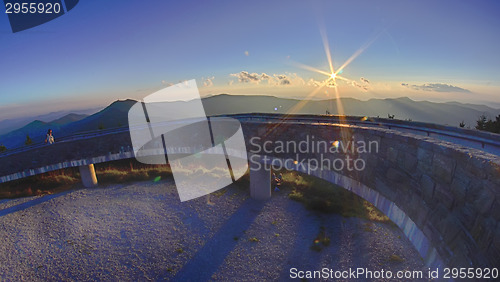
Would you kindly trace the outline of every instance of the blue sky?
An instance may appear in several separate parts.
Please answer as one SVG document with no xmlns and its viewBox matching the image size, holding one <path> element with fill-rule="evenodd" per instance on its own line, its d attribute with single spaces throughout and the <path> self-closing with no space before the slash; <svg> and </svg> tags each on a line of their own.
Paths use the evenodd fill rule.
<svg viewBox="0 0 500 282">
<path fill-rule="evenodd" d="M 35 28 L 13 34 L 5 14 L 0 17 L 0 50 L 3 55 L 0 65 L 0 119 L 31 113 L 105 105 L 117 99 L 131 98 L 139 99 L 161 88 L 183 80 L 196 79 L 202 96 L 221 93 L 240 94 L 263 94 L 299 98 L 315 92 L 314 99 L 333 98 L 331 87 L 317 92 L 317 85 L 329 77 L 300 67 L 301 63 L 330 73 L 323 42 L 326 37 L 335 70 L 361 47 L 371 44 L 344 69 L 341 75 L 347 79 L 336 83 L 340 96 L 363 99 L 407 96 L 416 100 L 468 102 L 500 106 L 500 16 L 500 1 L 250 1 L 107 1 L 82 1 L 66 15 Z"/>
</svg>

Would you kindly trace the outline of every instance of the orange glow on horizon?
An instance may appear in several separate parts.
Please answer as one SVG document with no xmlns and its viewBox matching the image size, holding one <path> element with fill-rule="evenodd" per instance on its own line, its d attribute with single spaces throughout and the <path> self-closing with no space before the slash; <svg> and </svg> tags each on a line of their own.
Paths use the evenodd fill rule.
<svg viewBox="0 0 500 282">
<path fill-rule="evenodd" d="M 333 64 L 332 55 L 331 55 L 329 42 L 326 33 L 326 29 L 320 25 L 320 33 L 326 57 L 330 70 L 329 72 L 325 71 L 297 62 L 292 62 L 292 64 L 304 69 L 325 75 L 328 77 L 319 84 L 317 88 L 307 95 L 305 99 L 300 101 L 284 114 L 284 121 L 291 115 L 298 113 L 309 101 L 312 98 L 324 87 L 334 88 L 335 92 L 335 97 L 336 107 L 339 117 L 340 124 L 345 123 L 345 114 L 336 80 L 339 79 L 348 83 L 348 84 L 352 84 L 352 80 L 339 76 L 347 66 L 361 54 L 378 38 L 379 34 L 359 49 L 350 57 L 335 71 Z M 341 136 L 342 140 L 346 141 L 350 140 L 347 128 L 341 128 Z M 265 135 L 268 134 L 278 127 L 281 123 L 279 123 L 269 128 Z M 333 104 L 329 105 L 333 108 Z"/>
</svg>

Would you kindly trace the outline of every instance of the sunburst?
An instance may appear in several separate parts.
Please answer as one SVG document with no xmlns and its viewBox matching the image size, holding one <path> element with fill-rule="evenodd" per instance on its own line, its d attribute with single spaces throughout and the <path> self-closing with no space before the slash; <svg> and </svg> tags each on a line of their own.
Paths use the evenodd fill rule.
<svg viewBox="0 0 500 282">
<path fill-rule="evenodd" d="M 319 86 L 310 93 L 302 100 L 285 113 L 283 118 L 286 119 L 291 115 L 297 113 L 307 104 L 310 99 L 314 97 L 325 87 L 334 88 L 335 98 L 339 121 L 341 124 L 345 124 L 345 114 L 337 85 L 337 80 L 342 80 L 352 85 L 353 81 L 341 75 L 346 67 L 351 63 L 369 47 L 378 37 L 380 33 L 355 52 L 335 71 L 333 64 L 332 56 L 330 50 L 329 43 L 325 28 L 320 28 L 320 32 L 326 57 L 330 70 L 326 71 L 298 62 L 290 62 L 294 65 L 303 69 L 315 72 L 327 76 L 319 85 Z M 347 139 L 348 134 L 345 127 L 341 127 L 341 135 L 343 139 Z M 282 124 L 278 123 L 268 129 L 265 136 Z"/>
<path fill-rule="evenodd" d="M 326 76 L 326 78 L 310 93 L 304 99 L 300 101 L 286 113 L 283 117 L 285 121 L 289 116 L 299 112 L 309 101 L 312 98 L 325 87 L 330 88 L 334 88 L 336 106 L 338 114 L 338 119 L 341 124 L 346 124 L 345 119 L 345 114 L 338 87 L 337 80 L 342 80 L 353 86 L 353 81 L 341 75 L 346 67 L 367 49 L 378 37 L 380 33 L 350 56 L 337 70 L 335 70 L 330 50 L 329 43 L 325 28 L 320 28 L 320 32 L 323 43 L 323 45 L 329 68 L 329 71 L 325 71 L 308 65 L 297 62 L 291 62 L 295 65 L 306 70 L 312 71 Z M 341 138 L 345 141 L 349 139 L 349 133 L 346 126 L 341 126 Z M 275 129 L 284 124 L 282 123 L 278 123 L 268 129 L 265 135 L 269 134 Z"/>
<path fill-rule="evenodd" d="M 322 83 L 320 83 L 319 88 L 326 87 L 331 88 L 335 88 L 335 96 L 337 103 L 337 107 L 339 115 L 344 115 L 343 107 L 340 100 L 340 93 L 339 93 L 337 80 L 345 81 L 350 85 L 355 85 L 354 81 L 341 75 L 346 67 L 356 59 L 360 55 L 378 38 L 381 33 L 379 33 L 366 43 L 349 57 L 337 70 L 335 70 L 329 45 L 329 41 L 327 36 L 326 29 L 320 27 L 320 32 L 327 61 L 329 67 L 329 71 L 325 71 L 302 63 L 294 62 L 291 63 L 303 69 L 315 72 L 326 76 Z M 295 113 L 299 110 L 306 104 L 308 99 L 313 98 L 319 91 L 316 89 L 308 95 L 305 103 L 299 103 L 302 107 L 294 107 L 287 113 L 291 114 Z"/>
</svg>

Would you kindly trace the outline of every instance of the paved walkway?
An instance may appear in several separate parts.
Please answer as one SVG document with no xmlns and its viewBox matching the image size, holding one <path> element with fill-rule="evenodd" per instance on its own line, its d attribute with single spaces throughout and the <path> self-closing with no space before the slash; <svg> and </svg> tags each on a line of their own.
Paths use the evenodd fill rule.
<svg viewBox="0 0 500 282">
<path fill-rule="evenodd" d="M 214 280 L 229 281 L 240 280 L 289 280 L 291 267 L 307 270 L 320 270 L 323 266 L 343 270 L 353 267 L 363 267 L 396 271 L 401 269 L 418 270 L 424 269 L 421 259 L 399 229 L 383 224 L 372 224 L 357 218 L 345 219 L 339 216 L 318 214 L 305 210 L 301 204 L 288 199 L 285 191 L 279 191 L 269 202 L 257 202 L 250 199 L 247 191 L 236 187 L 230 187 L 209 196 L 181 203 L 172 181 L 160 181 L 159 183 L 145 182 L 126 185 L 114 185 L 101 189 L 81 189 L 47 196 L 0 201 L 0 262 L 0 280 L 14 281 L 19 280 L 40 281 L 53 280 L 141 280 L 164 280 L 187 281 Z M 322 227 L 331 239 L 331 244 L 316 252 L 310 248 Z M 403 258 L 401 262 L 390 260 L 393 253 Z"/>
</svg>

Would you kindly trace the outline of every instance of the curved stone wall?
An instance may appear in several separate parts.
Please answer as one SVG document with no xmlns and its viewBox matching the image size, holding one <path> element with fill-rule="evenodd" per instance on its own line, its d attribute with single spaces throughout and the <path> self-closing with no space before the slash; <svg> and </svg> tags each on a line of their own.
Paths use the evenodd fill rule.
<svg viewBox="0 0 500 282">
<path fill-rule="evenodd" d="M 433 268 L 444 267 L 443 261 L 429 240 L 422 231 L 409 216 L 394 203 L 383 196 L 377 191 L 367 186 L 356 180 L 331 170 L 312 168 L 307 165 L 303 166 L 295 165 L 289 162 L 284 167 L 288 170 L 293 170 L 317 177 L 332 183 L 352 192 L 371 203 L 390 218 L 404 233 L 406 237 L 410 240 L 425 262 L 426 266 Z M 271 166 L 276 162 L 280 163 L 286 160 L 270 157 L 267 162 Z"/>
<path fill-rule="evenodd" d="M 326 167 L 319 169 L 313 164 L 307 166 L 306 172 L 340 185 L 358 194 L 377 206 L 400 226 L 430 265 L 444 265 L 458 267 L 500 266 L 500 157 L 476 149 L 472 149 L 430 137 L 370 126 L 314 123 L 308 122 L 257 121 L 246 120 L 241 121 L 249 152 L 284 160 L 294 160 L 298 163 L 288 162 L 287 165 L 299 166 L 303 160 L 319 160 L 323 157 L 332 160 L 348 156 L 353 160 L 362 159 L 366 167 L 359 171 L 345 168 L 338 170 Z M 47 146 L 3 157 L 0 169 L 0 183 L 52 170 L 133 157 L 128 131 L 113 134 Z M 320 150 L 300 152 L 300 145 L 294 150 L 275 150 L 277 141 L 299 143 L 313 137 L 315 142 L 324 141 L 328 148 L 339 145 L 334 142 L 362 142 L 377 144 L 377 152 L 360 152 L 349 147 L 346 153 L 325 153 Z M 266 141 L 270 152 L 255 152 L 257 145 L 263 146 Z"/>
<path fill-rule="evenodd" d="M 327 168 L 319 169 L 309 169 L 310 174 L 323 178 L 353 191 L 376 205 L 400 226 L 415 244 L 414 236 L 419 237 L 415 246 L 430 264 L 440 264 L 440 259 L 446 266 L 463 267 L 500 266 L 500 157 L 474 149 L 470 149 L 428 137 L 398 132 L 393 130 L 359 126 L 338 126 L 315 124 L 287 124 L 277 127 L 273 124 L 261 123 L 245 123 L 243 127 L 247 142 L 247 149 L 253 153 L 271 156 L 282 160 L 297 159 L 297 166 L 312 159 L 319 160 L 326 155 L 320 152 L 292 153 L 279 150 L 271 152 L 258 152 L 259 145 L 263 151 L 265 141 L 268 150 L 274 145 L 293 140 L 297 142 L 308 139 L 334 141 L 344 140 L 353 141 L 375 142 L 379 145 L 378 152 L 364 153 L 349 153 L 353 159 L 364 159 L 366 166 L 362 171 L 350 171 L 345 168 L 332 174 Z M 401 210 L 401 219 L 394 213 L 394 207 Z M 438 252 L 434 258 L 432 246 Z M 341 157 L 346 154 L 338 154 L 334 157 Z M 250 136 L 260 136 L 252 140 Z M 325 154 L 331 156 L 336 154 Z"/>
</svg>

